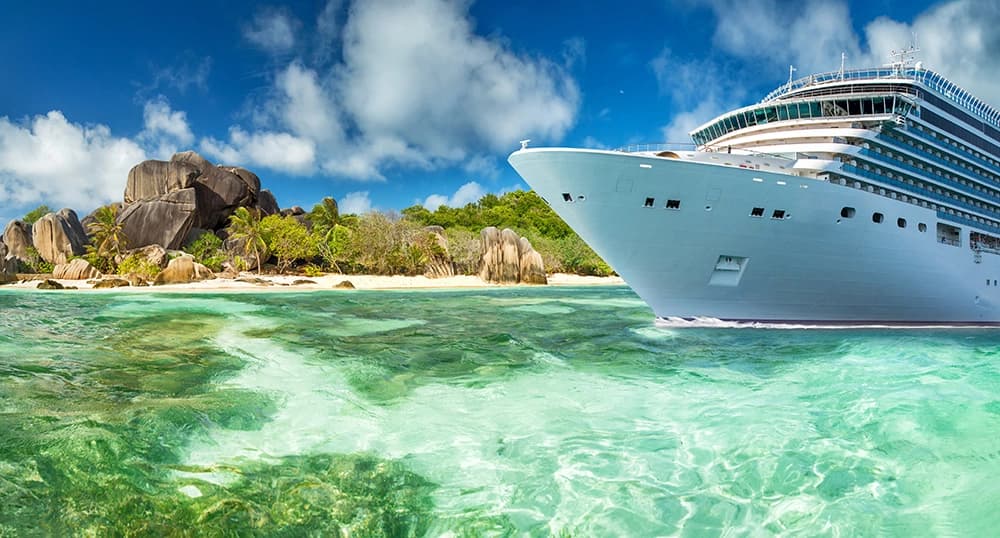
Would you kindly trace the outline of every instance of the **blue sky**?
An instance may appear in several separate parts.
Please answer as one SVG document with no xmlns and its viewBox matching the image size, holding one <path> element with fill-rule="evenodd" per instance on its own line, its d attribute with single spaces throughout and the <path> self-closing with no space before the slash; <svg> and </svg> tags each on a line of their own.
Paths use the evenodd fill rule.
<svg viewBox="0 0 1000 538">
<path fill-rule="evenodd" d="M 254 169 L 283 206 L 310 206 L 330 194 L 349 210 L 399 209 L 412 205 L 464 204 L 486 193 L 526 187 L 504 161 L 522 137 L 541 145 L 611 147 L 640 142 L 687 142 L 686 132 L 727 109 L 751 103 L 787 79 L 790 63 L 799 75 L 839 68 L 841 51 L 850 67 L 885 63 L 889 49 L 904 47 L 915 35 L 924 63 L 993 103 L 1000 103 L 1000 8 L 992 1 L 953 0 L 939 3 L 892 1 L 681 0 L 652 2 L 315 0 L 291 4 L 205 1 L 162 4 L 139 2 L 9 2 L 4 5 L 0 36 L 0 176 L 0 226 L 40 204 L 75 208 L 82 215 L 101 204 L 121 199 L 128 169 L 139 161 L 193 148 L 214 161 Z"/>
</svg>

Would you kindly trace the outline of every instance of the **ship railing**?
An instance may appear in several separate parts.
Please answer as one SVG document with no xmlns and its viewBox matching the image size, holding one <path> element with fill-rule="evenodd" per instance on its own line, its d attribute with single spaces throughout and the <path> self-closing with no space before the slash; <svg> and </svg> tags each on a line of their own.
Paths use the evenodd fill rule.
<svg viewBox="0 0 1000 538">
<path fill-rule="evenodd" d="M 693 151 L 697 149 L 697 145 L 689 143 L 650 143 L 648 144 L 636 144 L 615 148 L 613 151 L 628 153 L 647 152 L 674 151 Z M 737 154 L 740 155 L 763 157 L 788 161 L 795 161 L 796 159 L 785 155 L 762 152 L 744 148 L 739 148 Z M 726 149 L 716 148 L 710 148 L 703 150 L 707 152 L 727 153 Z"/>
<path fill-rule="evenodd" d="M 902 132 L 908 135 L 918 137 L 935 144 L 952 152 L 958 154 L 963 158 L 974 161 L 980 166 L 989 169 L 995 173 L 1000 174 L 1000 167 L 982 158 L 970 153 L 962 151 L 947 144 L 944 140 L 935 137 L 924 131 L 917 129 L 908 129 Z"/>
<path fill-rule="evenodd" d="M 982 179 L 976 179 L 974 174 L 968 169 L 964 169 L 952 162 L 936 156 L 925 150 L 921 150 L 890 138 L 880 138 L 875 141 L 879 144 L 887 146 L 899 151 L 907 151 L 913 153 L 918 153 L 922 159 L 927 159 L 954 173 L 968 176 L 973 175 L 972 179 L 981 183 L 991 183 L 993 187 L 1000 186 L 1000 182 L 996 182 L 990 178 Z M 995 171 L 1000 174 L 1000 168 Z M 988 165 L 982 167 L 987 169 Z M 987 164 L 984 160 L 982 164 Z M 881 155 L 876 152 L 875 155 Z"/>
<path fill-rule="evenodd" d="M 846 172 L 898 188 L 911 195 L 915 193 L 935 202 L 962 208 L 975 213 L 985 214 L 983 209 L 961 201 L 949 198 L 915 185 L 910 185 L 899 180 L 870 172 L 849 164 L 844 164 L 841 169 Z M 967 219 L 960 216 L 938 211 L 939 216 L 946 219 L 964 223 L 981 228 L 1000 232 L 1000 227 Z"/>
<path fill-rule="evenodd" d="M 698 147 L 692 143 L 643 143 L 641 144 L 632 144 L 614 149 L 613 151 L 628 153 L 649 152 L 672 151 L 693 151 Z"/>
</svg>

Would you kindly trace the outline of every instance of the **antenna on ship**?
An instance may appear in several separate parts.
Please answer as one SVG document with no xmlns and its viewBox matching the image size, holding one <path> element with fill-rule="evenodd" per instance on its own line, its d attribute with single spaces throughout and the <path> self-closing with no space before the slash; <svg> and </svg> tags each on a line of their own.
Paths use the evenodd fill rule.
<svg viewBox="0 0 1000 538">
<path fill-rule="evenodd" d="M 839 72 L 839 79 L 843 81 L 845 71 L 846 55 L 846 51 L 842 51 L 841 58 L 841 64 Z"/>
<path fill-rule="evenodd" d="M 791 90 L 793 81 L 793 74 L 796 69 L 793 65 L 789 65 L 789 72 L 788 87 L 789 91 Z"/>
<path fill-rule="evenodd" d="M 913 36 L 914 42 L 905 49 L 898 51 L 892 50 L 889 55 L 893 60 L 889 65 L 897 75 L 902 75 L 903 71 L 911 65 L 915 59 L 916 53 L 920 52 L 920 49 L 915 46 L 915 35 Z"/>
</svg>

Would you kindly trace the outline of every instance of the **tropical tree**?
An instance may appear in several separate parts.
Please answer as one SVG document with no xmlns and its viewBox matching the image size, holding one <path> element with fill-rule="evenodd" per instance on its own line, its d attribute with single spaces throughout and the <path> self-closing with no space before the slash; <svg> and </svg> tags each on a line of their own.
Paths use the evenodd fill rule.
<svg viewBox="0 0 1000 538">
<path fill-rule="evenodd" d="M 268 249 L 277 259 L 279 272 L 284 272 L 296 261 L 313 259 L 318 253 L 315 236 L 310 233 L 308 229 L 292 216 L 271 215 L 262 219 L 260 223 Z"/>
<path fill-rule="evenodd" d="M 340 219 L 338 204 L 332 197 L 325 197 L 320 203 L 316 204 L 306 218 L 312 223 L 313 229 L 317 234 L 325 240 L 327 240 Z"/>
<path fill-rule="evenodd" d="M 260 274 L 264 255 L 267 253 L 267 242 L 264 235 L 264 229 L 261 225 L 261 219 L 259 211 L 255 210 L 251 211 L 244 207 L 238 207 L 230 217 L 229 226 L 230 237 L 242 243 L 243 254 L 247 256 L 254 256 L 257 262 L 257 273 Z"/>
<path fill-rule="evenodd" d="M 103 272 L 113 272 L 117 269 L 115 260 L 127 249 L 128 238 L 124 235 L 122 224 L 117 221 L 119 208 L 115 205 L 108 205 L 98 208 L 94 213 L 94 221 L 88 225 L 88 231 L 91 235 L 91 242 L 87 247 L 86 259 L 99 270 Z"/>
<path fill-rule="evenodd" d="M 36 208 L 25 215 L 22 220 L 27 224 L 34 224 L 38 219 L 53 211 L 46 205 L 41 205 Z"/>
</svg>

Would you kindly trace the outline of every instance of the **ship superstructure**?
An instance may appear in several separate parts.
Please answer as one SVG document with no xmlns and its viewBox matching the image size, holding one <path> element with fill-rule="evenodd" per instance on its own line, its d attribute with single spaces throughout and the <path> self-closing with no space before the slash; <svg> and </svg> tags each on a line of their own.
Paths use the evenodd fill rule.
<svg viewBox="0 0 1000 538">
<path fill-rule="evenodd" d="M 1000 112 L 937 73 L 902 61 L 882 68 L 834 71 L 791 80 L 766 96 L 761 102 L 721 115 L 690 133 L 697 147 L 692 151 L 650 146 L 608 151 L 556 148 L 525 148 L 511 155 L 510 162 L 531 186 L 663 317 L 710 317 L 741 320 L 923 323 L 1000 323 Z"/>
</svg>

